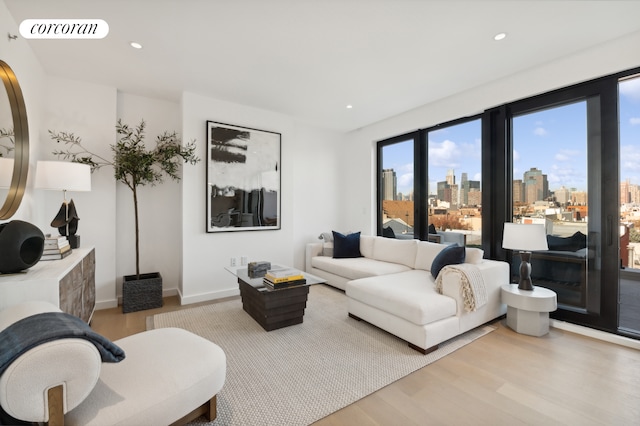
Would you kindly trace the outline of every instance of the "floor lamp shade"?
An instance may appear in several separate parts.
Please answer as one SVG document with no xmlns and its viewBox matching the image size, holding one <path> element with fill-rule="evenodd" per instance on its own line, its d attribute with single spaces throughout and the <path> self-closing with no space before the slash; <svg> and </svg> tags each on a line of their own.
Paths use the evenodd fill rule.
<svg viewBox="0 0 640 426">
<path fill-rule="evenodd" d="M 531 266 L 530 261 L 531 251 L 548 250 L 545 227 L 543 224 L 527 224 L 505 223 L 504 227 L 502 247 L 510 250 L 519 251 L 521 257 L 519 289 L 524 290 L 533 290 L 533 286 L 531 280 Z"/>
<path fill-rule="evenodd" d="M 79 219 L 75 205 L 72 199 L 68 204 L 65 196 L 67 191 L 91 191 L 91 169 L 89 165 L 71 162 L 53 161 L 38 161 L 36 170 L 35 187 L 42 189 L 63 191 L 63 196 L 64 200 L 61 207 L 51 223 L 51 226 L 57 228 L 60 234 L 66 236 L 72 248 L 79 248 L 79 238 L 76 234 Z"/>
</svg>

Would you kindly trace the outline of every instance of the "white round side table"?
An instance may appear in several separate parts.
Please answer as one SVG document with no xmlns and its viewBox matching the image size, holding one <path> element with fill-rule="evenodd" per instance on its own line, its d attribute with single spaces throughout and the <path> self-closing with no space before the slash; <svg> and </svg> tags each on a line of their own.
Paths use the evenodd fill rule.
<svg viewBox="0 0 640 426">
<path fill-rule="evenodd" d="M 557 310 L 557 296 L 555 292 L 549 289 L 535 286 L 531 291 L 518 289 L 518 284 L 504 284 L 501 289 L 501 294 L 502 302 L 508 306 L 507 311 L 507 326 L 519 333 L 538 337 L 547 334 L 549 329 L 549 312 Z"/>
</svg>

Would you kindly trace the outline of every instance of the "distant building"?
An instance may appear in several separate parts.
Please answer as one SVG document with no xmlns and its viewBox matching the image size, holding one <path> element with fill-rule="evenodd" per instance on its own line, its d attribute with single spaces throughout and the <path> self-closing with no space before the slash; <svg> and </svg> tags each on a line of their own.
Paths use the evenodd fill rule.
<svg viewBox="0 0 640 426">
<path fill-rule="evenodd" d="M 625 181 L 620 183 L 620 205 L 623 205 L 631 202 L 630 183 L 628 179 Z"/>
<path fill-rule="evenodd" d="M 513 194 L 513 203 L 523 203 L 525 202 L 524 191 L 524 185 L 522 180 L 518 179 L 517 180 L 513 180 L 513 190 L 512 188 Z"/>
<path fill-rule="evenodd" d="M 567 205 L 571 200 L 571 191 L 563 186 L 562 185 L 560 189 L 555 190 L 555 197 L 556 201 L 562 205 Z"/>
<path fill-rule="evenodd" d="M 382 200 L 397 200 L 397 179 L 395 171 L 392 169 L 383 169 L 382 176 Z"/>
<path fill-rule="evenodd" d="M 456 209 L 458 205 L 459 201 L 458 202 L 459 194 L 458 185 L 455 184 L 455 175 L 453 170 L 449 170 L 446 176 L 446 180 L 444 181 L 437 182 L 437 196 L 438 200 L 446 202 L 450 204 L 451 208 Z"/>
<path fill-rule="evenodd" d="M 482 205 L 482 193 L 481 189 L 471 188 L 467 194 L 467 203 L 465 203 L 469 206 L 478 206 Z"/>
<path fill-rule="evenodd" d="M 476 201 L 475 197 L 473 203 L 469 198 L 469 194 L 471 191 L 480 192 L 480 181 L 468 180 L 467 177 L 467 173 L 462 173 L 461 186 L 461 196 L 460 203 L 463 205 L 477 205 L 481 203 Z"/>
<path fill-rule="evenodd" d="M 530 170 L 525 172 L 523 177 L 524 189 L 525 203 L 529 204 L 533 204 L 535 201 L 544 200 L 548 197 L 548 184 L 547 175 L 543 174 L 542 171 L 534 167 L 533 166 Z"/>
<path fill-rule="evenodd" d="M 640 203 L 640 185 L 633 184 L 632 185 L 628 179 L 624 182 L 621 182 L 620 187 L 620 204 L 622 205 L 630 203 Z"/>
<path fill-rule="evenodd" d="M 581 205 L 586 206 L 588 201 L 588 199 L 587 192 L 581 191 L 574 191 L 576 192 L 572 192 L 571 196 L 572 204 L 577 205 Z"/>
<path fill-rule="evenodd" d="M 632 203 L 636 203 L 636 204 L 640 203 L 640 185 L 635 184 L 631 184 L 629 185 L 630 197 L 630 202 Z"/>
</svg>

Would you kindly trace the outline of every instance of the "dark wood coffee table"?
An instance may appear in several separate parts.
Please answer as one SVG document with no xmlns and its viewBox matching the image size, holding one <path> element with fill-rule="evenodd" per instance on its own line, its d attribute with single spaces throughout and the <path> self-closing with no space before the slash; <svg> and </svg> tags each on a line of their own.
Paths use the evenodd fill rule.
<svg viewBox="0 0 640 426">
<path fill-rule="evenodd" d="M 274 290 L 264 287 L 263 278 L 249 278 L 247 267 L 235 269 L 226 268 L 237 276 L 243 308 L 247 313 L 267 331 L 275 330 L 281 328 L 302 323 L 310 285 L 326 282 L 323 279 L 303 272 L 306 279 L 305 285 Z"/>
</svg>

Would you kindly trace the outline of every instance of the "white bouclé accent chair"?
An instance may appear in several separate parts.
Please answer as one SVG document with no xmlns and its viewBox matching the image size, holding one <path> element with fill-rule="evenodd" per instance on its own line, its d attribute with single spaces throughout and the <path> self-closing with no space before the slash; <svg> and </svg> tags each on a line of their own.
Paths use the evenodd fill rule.
<svg viewBox="0 0 640 426">
<path fill-rule="evenodd" d="M 39 345 L 27 351 L 9 365 L 0 378 L 0 404 L 6 413 L 17 419 L 33 422 L 74 425 L 158 425 L 183 424 L 204 414 L 210 421 L 216 418 L 216 395 L 223 387 L 226 376 L 226 356 L 221 348 L 208 340 L 182 329 L 174 328 L 161 328 L 133 335 L 113 342 L 125 351 L 125 359 L 117 363 L 103 363 L 96 347 L 85 339 L 73 338 L 56 340 Z M 28 302 L 0 310 L 0 331 L 19 320 L 39 313 L 60 311 L 54 305 L 44 302 Z"/>
</svg>

